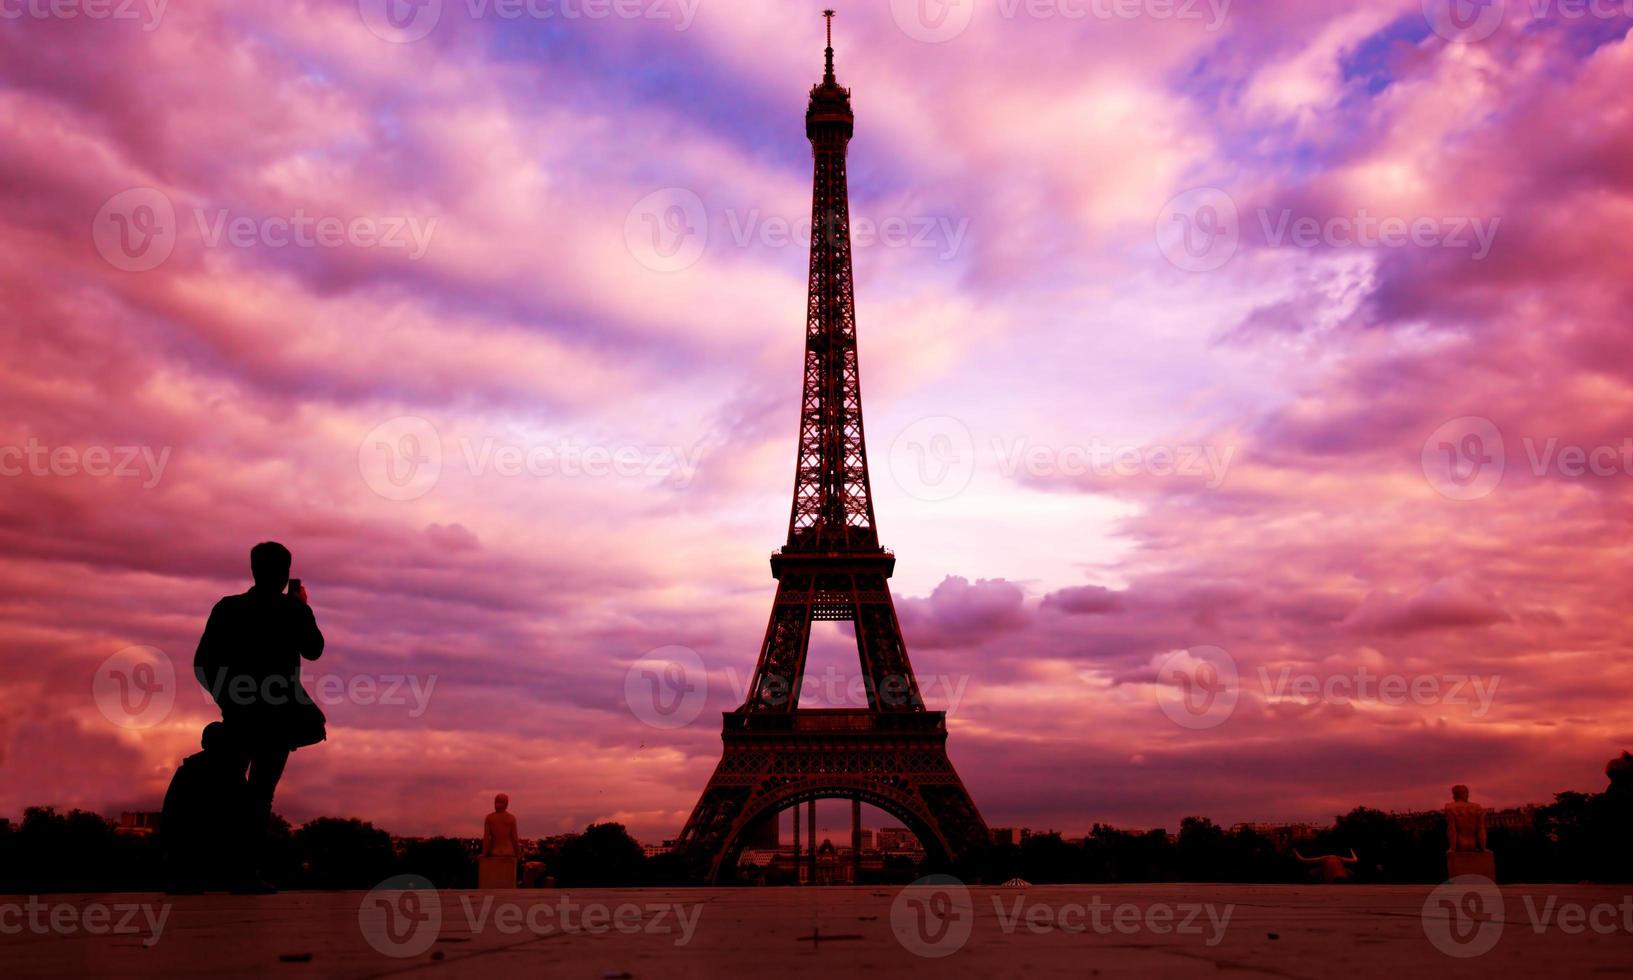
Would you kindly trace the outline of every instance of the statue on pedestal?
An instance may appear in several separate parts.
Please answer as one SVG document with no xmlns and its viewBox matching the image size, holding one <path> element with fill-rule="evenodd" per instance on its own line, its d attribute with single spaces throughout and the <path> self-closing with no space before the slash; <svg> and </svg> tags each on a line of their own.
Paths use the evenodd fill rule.
<svg viewBox="0 0 1633 980">
<path fill-rule="evenodd" d="M 1495 866 L 1494 855 L 1487 847 L 1485 809 L 1469 800 L 1469 788 L 1463 784 L 1452 787 L 1453 801 L 1444 807 L 1447 827 L 1448 847 L 1447 855 L 1448 879 L 1473 874 L 1495 881 Z"/>
<path fill-rule="evenodd" d="M 479 887 L 483 889 L 514 889 L 517 883 L 517 868 L 521 851 L 518 824 L 515 816 L 508 811 L 509 801 L 508 795 L 501 793 L 495 796 L 494 804 L 495 810 L 485 818 L 481 857 L 479 861 Z"/>
</svg>

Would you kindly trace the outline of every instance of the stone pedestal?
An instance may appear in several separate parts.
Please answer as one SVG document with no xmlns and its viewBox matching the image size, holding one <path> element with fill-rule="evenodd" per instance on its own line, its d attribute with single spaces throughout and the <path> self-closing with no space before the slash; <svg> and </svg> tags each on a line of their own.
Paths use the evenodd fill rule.
<svg viewBox="0 0 1633 980">
<path fill-rule="evenodd" d="M 1447 880 L 1463 875 L 1479 875 L 1495 882 L 1496 878 L 1494 851 L 1447 851 Z"/>
<path fill-rule="evenodd" d="M 512 857 L 484 857 L 479 859 L 479 888 L 486 890 L 508 890 L 517 888 L 517 860 Z"/>
</svg>

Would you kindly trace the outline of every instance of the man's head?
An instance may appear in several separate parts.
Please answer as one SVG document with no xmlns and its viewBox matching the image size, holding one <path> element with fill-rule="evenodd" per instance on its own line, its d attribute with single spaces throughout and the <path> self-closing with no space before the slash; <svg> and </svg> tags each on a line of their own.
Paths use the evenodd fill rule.
<svg viewBox="0 0 1633 980">
<path fill-rule="evenodd" d="M 496 812 L 503 812 L 507 810 L 510 801 L 507 794 L 501 793 L 496 795 L 494 802 Z"/>
<path fill-rule="evenodd" d="M 212 753 L 224 751 L 229 747 L 230 737 L 226 725 L 221 722 L 212 722 L 203 729 L 201 740 L 203 750 Z"/>
<path fill-rule="evenodd" d="M 292 564 L 292 553 L 284 546 L 275 542 L 264 542 L 253 547 L 250 554 L 252 573 L 255 584 L 259 587 L 281 592 L 287 585 Z"/>
<path fill-rule="evenodd" d="M 1452 787 L 1452 793 L 1454 801 L 1459 802 L 1467 802 L 1469 798 L 1469 788 L 1465 785 L 1458 784 Z"/>
</svg>

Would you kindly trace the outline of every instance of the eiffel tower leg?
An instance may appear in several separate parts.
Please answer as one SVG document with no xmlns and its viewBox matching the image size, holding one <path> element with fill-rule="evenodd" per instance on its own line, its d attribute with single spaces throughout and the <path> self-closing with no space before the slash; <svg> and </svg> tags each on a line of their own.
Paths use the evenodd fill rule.
<svg viewBox="0 0 1633 980">
<path fill-rule="evenodd" d="M 817 836 L 816 803 L 814 798 L 807 803 L 808 824 L 810 828 L 807 864 L 808 882 L 814 886 L 817 882 Z"/>
<path fill-rule="evenodd" d="M 852 828 L 851 841 L 852 857 L 851 884 L 859 884 L 861 876 L 862 846 L 861 819 L 861 798 L 852 798 Z"/>
</svg>

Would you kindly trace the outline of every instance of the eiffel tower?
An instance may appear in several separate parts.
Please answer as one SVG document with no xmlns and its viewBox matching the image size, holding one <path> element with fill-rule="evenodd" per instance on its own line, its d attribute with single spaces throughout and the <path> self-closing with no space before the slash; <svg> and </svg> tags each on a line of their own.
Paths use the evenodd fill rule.
<svg viewBox="0 0 1633 980">
<path fill-rule="evenodd" d="M 836 81 L 830 9 L 825 76 L 811 91 L 805 126 L 814 156 L 813 222 L 801 419 L 793 500 L 787 542 L 770 560 L 779 587 L 745 704 L 723 715 L 723 756 L 677 842 L 677 850 L 710 882 L 729 877 L 746 842 L 773 834 L 778 813 L 792 806 L 796 861 L 802 879 L 816 880 L 815 801 L 821 797 L 852 800 L 852 873 L 860 868 L 860 807 L 865 801 L 901 821 L 923 843 L 928 861 L 942 865 L 990 838 L 988 829 L 947 756 L 945 712 L 925 710 L 887 584 L 896 556 L 878 544 L 865 450 L 858 364 L 846 159 L 854 124 L 849 91 Z M 867 703 L 866 708 L 798 708 L 813 621 L 850 621 L 854 627 Z M 809 812 L 810 850 L 802 855 L 799 838 L 799 805 Z"/>
</svg>

